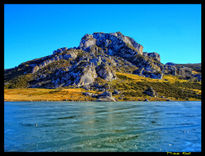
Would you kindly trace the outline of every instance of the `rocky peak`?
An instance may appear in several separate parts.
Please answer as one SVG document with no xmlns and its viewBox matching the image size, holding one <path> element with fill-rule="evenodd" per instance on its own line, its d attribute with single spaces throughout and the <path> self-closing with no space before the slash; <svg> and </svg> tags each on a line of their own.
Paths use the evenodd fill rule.
<svg viewBox="0 0 205 156">
<path fill-rule="evenodd" d="M 102 48 L 110 55 L 117 55 L 123 51 L 120 49 L 130 49 L 135 52 L 132 53 L 135 54 L 142 54 L 143 52 L 143 46 L 134 41 L 132 38 L 125 36 L 121 33 L 120 32 L 112 33 L 108 33 L 96 32 L 91 35 L 89 34 L 84 35 L 81 40 L 79 47 L 80 48 L 86 51 L 90 51 L 89 50 L 88 48 L 96 45 L 97 46 Z"/>
<path fill-rule="evenodd" d="M 79 47 L 68 48 L 64 47 L 53 51 L 53 54 L 40 58 L 28 61 L 21 64 L 16 68 L 9 70 L 5 70 L 5 78 L 7 82 L 19 76 L 25 75 L 29 73 L 32 75 L 32 81 L 29 82 L 30 87 L 39 87 L 54 88 L 68 86 L 81 87 L 88 86 L 94 86 L 95 83 L 102 80 L 103 83 L 117 79 L 117 75 L 116 72 L 137 74 L 138 75 L 155 79 L 162 79 L 164 74 L 179 75 L 184 79 L 190 79 L 193 77 L 200 81 L 201 79 L 200 70 L 196 68 L 197 73 L 193 73 L 192 69 L 179 66 L 168 63 L 164 65 L 160 62 L 160 55 L 155 52 L 148 53 L 143 51 L 143 46 L 134 41 L 134 39 L 124 35 L 120 32 L 110 33 L 96 32 L 92 34 L 87 34 L 82 37 Z"/>
</svg>

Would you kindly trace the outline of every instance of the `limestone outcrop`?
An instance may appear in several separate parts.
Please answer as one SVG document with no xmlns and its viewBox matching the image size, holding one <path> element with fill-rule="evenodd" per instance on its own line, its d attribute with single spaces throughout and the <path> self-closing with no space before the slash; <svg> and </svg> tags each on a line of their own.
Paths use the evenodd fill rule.
<svg viewBox="0 0 205 156">
<path fill-rule="evenodd" d="M 96 32 L 92 34 L 87 34 L 83 36 L 78 47 L 69 48 L 65 47 L 54 50 L 51 55 L 25 62 L 14 68 L 5 71 L 5 83 L 8 84 L 12 80 L 23 75 L 28 75 L 32 77 L 28 82 L 29 87 L 47 88 L 70 87 L 81 87 L 87 89 L 85 90 L 95 89 L 99 91 L 105 91 L 110 87 L 105 85 L 107 83 L 117 79 L 117 72 L 126 73 L 130 73 L 145 77 L 156 79 L 162 79 L 164 75 L 171 75 L 178 76 L 183 79 L 192 79 L 195 81 L 201 81 L 201 74 L 199 68 L 194 68 L 195 72 L 193 72 L 193 68 L 180 66 L 170 62 L 164 65 L 160 61 L 160 55 L 156 52 L 143 52 L 143 46 L 130 37 L 124 35 L 120 32 L 110 33 Z M 104 84 L 97 84 L 100 79 Z M 104 96 L 108 99 L 113 100 L 110 96 Z M 114 94 L 118 94 L 117 90 Z"/>
</svg>

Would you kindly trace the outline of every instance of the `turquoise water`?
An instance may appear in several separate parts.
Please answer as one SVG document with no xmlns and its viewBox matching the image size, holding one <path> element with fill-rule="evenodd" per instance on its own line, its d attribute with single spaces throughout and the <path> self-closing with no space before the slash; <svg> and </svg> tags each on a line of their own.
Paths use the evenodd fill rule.
<svg viewBox="0 0 205 156">
<path fill-rule="evenodd" d="M 96 152 L 106 151 L 121 152 L 125 151 L 136 152 L 201 152 L 201 102 L 5 102 L 4 107 L 4 151 L 39 152 L 51 152 L 55 151 L 62 152 Z"/>
</svg>

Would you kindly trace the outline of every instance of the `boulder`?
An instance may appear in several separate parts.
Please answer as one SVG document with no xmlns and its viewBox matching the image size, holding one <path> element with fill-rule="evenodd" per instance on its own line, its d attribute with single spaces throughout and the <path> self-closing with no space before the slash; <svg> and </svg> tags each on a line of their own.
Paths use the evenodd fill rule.
<svg viewBox="0 0 205 156">
<path fill-rule="evenodd" d="M 148 102 L 150 100 L 146 99 L 144 101 Z"/>
<path fill-rule="evenodd" d="M 82 94 L 86 96 L 93 96 L 93 93 L 87 92 L 83 92 Z"/>
<path fill-rule="evenodd" d="M 107 91 L 103 92 L 103 93 L 98 95 L 97 97 L 97 101 L 101 101 L 110 102 L 115 102 L 116 101 L 114 97 L 112 97 L 112 93 Z"/>
<path fill-rule="evenodd" d="M 157 95 L 155 91 L 152 87 L 148 87 L 143 93 L 147 95 L 152 97 L 156 97 Z"/>
<path fill-rule="evenodd" d="M 101 97 L 96 100 L 96 101 L 101 102 L 116 102 L 116 99 L 113 97 Z"/>
</svg>

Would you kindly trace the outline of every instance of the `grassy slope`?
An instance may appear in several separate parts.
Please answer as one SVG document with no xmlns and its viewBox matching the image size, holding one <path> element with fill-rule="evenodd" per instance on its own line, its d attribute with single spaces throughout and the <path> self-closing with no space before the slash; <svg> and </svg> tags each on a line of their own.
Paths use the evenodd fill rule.
<svg viewBox="0 0 205 156">
<path fill-rule="evenodd" d="M 162 80 L 156 79 L 147 78 L 136 75 L 124 73 L 117 73 L 117 76 L 121 79 L 119 80 L 115 80 L 111 82 L 112 86 L 118 90 L 119 90 L 126 96 L 122 99 L 125 100 L 143 100 L 146 98 L 149 100 L 164 100 L 168 99 L 173 100 L 200 100 L 201 98 L 201 83 L 191 82 L 187 80 L 181 80 L 176 77 L 177 76 L 172 76 L 164 75 Z M 158 96 L 156 97 L 151 97 L 147 96 L 142 92 L 149 86 L 150 86 L 157 92 Z M 163 98 L 160 97 L 163 96 Z"/>
<path fill-rule="evenodd" d="M 201 100 L 201 82 L 191 82 L 187 80 L 181 80 L 174 76 L 169 76 L 165 75 L 162 80 L 156 79 L 147 78 L 132 74 L 122 73 L 117 72 L 117 79 L 107 83 L 112 87 L 108 91 L 112 91 L 116 88 L 121 94 L 113 96 L 119 101 L 134 101 L 143 100 L 146 98 L 151 101 L 164 101 L 168 99 L 173 100 L 187 100 L 194 101 Z M 92 101 L 97 99 L 91 97 L 82 95 L 83 92 L 101 93 L 96 91 L 89 91 L 79 88 L 74 89 L 72 88 L 45 89 L 35 88 L 29 88 L 27 89 L 24 88 L 20 89 L 4 89 L 4 97 L 5 101 L 64 101 Z M 144 94 L 143 95 L 143 91 L 149 86 L 150 86 L 157 92 L 158 96 L 156 97 L 151 97 Z M 102 79 L 102 83 L 106 83 L 103 81 Z M 99 81 L 100 84 L 100 80 Z"/>
<path fill-rule="evenodd" d="M 5 101 L 67 101 L 91 101 L 96 99 L 87 96 L 87 97 L 82 95 L 82 92 L 85 92 L 85 90 L 80 88 L 74 89 L 49 89 L 33 88 L 21 89 L 23 88 L 19 89 L 5 89 L 4 92 L 4 97 Z"/>
</svg>

